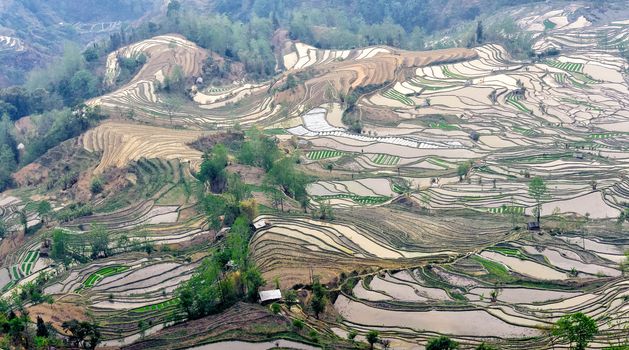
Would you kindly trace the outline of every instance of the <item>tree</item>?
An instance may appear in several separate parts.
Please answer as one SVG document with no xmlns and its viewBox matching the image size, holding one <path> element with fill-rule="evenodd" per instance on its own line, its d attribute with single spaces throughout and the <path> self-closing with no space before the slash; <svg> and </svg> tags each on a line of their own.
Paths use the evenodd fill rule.
<svg viewBox="0 0 629 350">
<path fill-rule="evenodd" d="M 94 177 L 96 178 L 93 178 L 90 184 L 90 190 L 92 194 L 98 194 L 102 192 L 103 190 L 103 185 L 102 180 L 98 177 Z"/>
<path fill-rule="evenodd" d="M 68 251 L 69 239 L 68 234 L 64 231 L 60 229 L 56 229 L 53 233 L 53 242 L 51 252 L 51 257 L 56 260 L 60 260 L 65 263 L 69 263 L 69 249 Z"/>
<path fill-rule="evenodd" d="M 41 222 L 44 223 L 52 211 L 52 207 L 50 203 L 50 202 L 44 200 L 39 202 L 37 208 L 37 212 L 40 217 Z"/>
<path fill-rule="evenodd" d="M 36 325 L 36 335 L 40 337 L 48 337 L 49 335 L 49 331 L 47 326 L 44 322 L 42 318 L 39 316 L 37 316 Z"/>
<path fill-rule="evenodd" d="M 570 348 L 576 350 L 585 350 L 590 342 L 598 332 L 598 328 L 595 321 L 591 318 L 580 312 L 572 314 L 569 314 L 562 317 L 557 321 L 553 329 L 552 334 L 566 341 L 570 344 Z"/>
<path fill-rule="evenodd" d="M 379 340 L 379 334 L 378 332 L 374 330 L 371 330 L 367 333 L 366 338 L 367 340 L 370 345 L 371 350 L 372 349 L 374 348 L 374 344 L 378 342 Z"/>
<path fill-rule="evenodd" d="M 476 350 L 497 350 L 497 348 L 491 345 L 489 345 L 483 342 L 484 343 L 479 344 L 476 348 Z"/>
<path fill-rule="evenodd" d="M 103 256 L 107 257 L 110 253 L 109 242 L 109 237 L 105 228 L 103 225 L 95 225 L 92 229 L 88 237 L 90 247 L 92 251 L 90 256 L 93 258 L 97 258 Z"/>
<path fill-rule="evenodd" d="M 79 321 L 74 319 L 72 320 L 63 322 L 61 326 L 66 333 L 69 332 L 70 334 L 68 338 L 69 343 L 76 348 L 81 347 L 89 349 L 95 349 L 101 339 L 101 335 L 97 325 L 84 321 Z"/>
<path fill-rule="evenodd" d="M 546 184 L 541 177 L 537 176 L 537 177 L 533 178 L 529 184 L 528 191 L 529 195 L 536 201 L 536 220 L 538 225 L 540 224 L 541 208 L 541 201 L 546 198 L 547 190 Z"/>
<path fill-rule="evenodd" d="M 310 304 L 314 312 L 317 319 L 319 318 L 319 314 L 324 311 L 327 303 L 327 293 L 324 287 L 320 282 L 319 276 L 315 276 L 313 280 L 312 290 L 313 294 Z"/>
<path fill-rule="evenodd" d="M 17 212 L 19 219 L 20 224 L 22 225 L 24 234 L 26 234 L 28 230 L 28 218 L 25 209 L 20 209 L 22 210 L 18 210 Z"/>
<path fill-rule="evenodd" d="M 171 125 L 173 124 L 173 120 L 174 114 L 178 112 L 181 108 L 183 104 L 183 101 L 177 96 L 168 96 L 163 99 L 163 105 L 169 117 L 169 121 Z M 175 87 L 170 86 L 169 89 L 174 89 Z"/>
<path fill-rule="evenodd" d="M 483 30 L 483 26 L 482 21 L 478 21 L 477 24 L 475 36 L 476 42 L 477 43 L 479 44 L 483 42 L 484 38 Z"/>
<path fill-rule="evenodd" d="M 6 222 L 1 218 L 0 219 L 0 238 L 4 238 L 8 233 L 9 232 L 9 228 Z"/>
<path fill-rule="evenodd" d="M 465 162 L 460 164 L 459 164 L 457 168 L 457 175 L 459 176 L 459 180 L 462 181 L 463 181 L 463 177 L 467 175 L 471 167 L 471 166 L 470 162 Z"/>
<path fill-rule="evenodd" d="M 458 349 L 459 344 L 456 342 L 445 336 L 439 336 L 441 337 L 430 339 L 428 342 L 426 346 L 426 350 L 451 350 Z"/>
</svg>

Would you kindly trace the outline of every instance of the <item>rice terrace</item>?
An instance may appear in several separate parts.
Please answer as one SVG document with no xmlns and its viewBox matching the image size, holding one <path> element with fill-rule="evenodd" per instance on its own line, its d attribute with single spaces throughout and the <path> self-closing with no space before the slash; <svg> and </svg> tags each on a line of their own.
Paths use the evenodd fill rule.
<svg viewBox="0 0 629 350">
<path fill-rule="evenodd" d="M 61 0 L 54 6 L 42 0 L 9 0 L 0 6 L 0 177 L 0 349 L 497 349 L 629 349 L 629 2 L 622 0 L 576 1 L 494 0 L 461 2 L 452 0 L 346 1 L 113 0 L 108 6 L 96 1 Z"/>
</svg>

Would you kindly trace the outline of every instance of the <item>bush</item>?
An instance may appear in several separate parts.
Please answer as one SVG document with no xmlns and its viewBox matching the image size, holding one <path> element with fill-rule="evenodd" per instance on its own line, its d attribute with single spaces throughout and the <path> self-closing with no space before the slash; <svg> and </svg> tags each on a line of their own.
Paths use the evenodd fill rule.
<svg viewBox="0 0 629 350">
<path fill-rule="evenodd" d="M 271 306 L 271 311 L 275 314 L 280 314 L 278 313 L 282 310 L 281 309 L 280 305 L 276 303 L 272 303 Z"/>
<path fill-rule="evenodd" d="M 459 344 L 449 338 L 444 336 L 440 336 L 440 337 L 429 340 L 426 347 L 426 350 L 451 350 L 458 349 Z"/>
<path fill-rule="evenodd" d="M 469 136 L 473 141 L 477 142 L 479 140 L 480 136 L 478 132 L 474 131 L 473 131 L 471 132 L 470 132 Z"/>
<path fill-rule="evenodd" d="M 92 193 L 93 194 L 98 194 L 102 192 L 103 191 L 103 187 L 102 180 L 99 178 L 93 178 L 90 185 L 90 190 Z"/>
<path fill-rule="evenodd" d="M 301 330 L 304 328 L 304 322 L 300 319 L 294 319 L 292 322 L 292 326 L 296 329 Z"/>
</svg>

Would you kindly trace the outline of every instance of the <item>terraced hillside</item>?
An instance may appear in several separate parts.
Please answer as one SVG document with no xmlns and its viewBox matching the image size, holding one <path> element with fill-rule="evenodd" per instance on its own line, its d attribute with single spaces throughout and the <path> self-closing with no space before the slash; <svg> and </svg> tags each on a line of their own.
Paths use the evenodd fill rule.
<svg viewBox="0 0 629 350">
<path fill-rule="evenodd" d="M 363 349 L 376 330 L 381 340 L 376 348 L 421 349 L 434 337 L 447 336 L 469 350 L 485 343 L 501 349 L 568 349 L 571 345 L 552 328 L 561 317 L 581 312 L 599 328 L 587 348 L 600 349 L 628 342 L 629 190 L 629 64 L 621 54 L 626 20 L 592 15 L 587 6 L 546 3 L 508 10 L 521 28 L 534 34 L 532 46 L 544 56 L 516 60 L 503 46 L 488 42 L 471 48 L 412 52 L 384 46 L 329 51 L 286 38 L 277 42 L 277 74 L 269 81 L 237 80 L 221 86 L 206 85 L 200 80 L 207 57 L 217 57 L 176 34 L 159 36 L 118 49 L 107 57 L 106 81 L 115 87 L 121 59 L 146 55 L 146 62 L 129 82 L 90 102 L 112 115 L 110 119 L 57 147 L 15 175 L 16 188 L 0 195 L 0 216 L 10 232 L 0 242 L 0 286 L 4 297 L 26 295 L 24 307 L 61 331 L 62 317 L 94 322 L 102 334 L 102 347 L 131 349 L 314 348 Z M 284 297 L 261 306 L 253 304 L 260 290 L 279 289 Z M 185 87 L 176 92 L 165 89 L 179 73 Z M 39 303 L 27 292 L 34 288 L 53 305 Z"/>
</svg>

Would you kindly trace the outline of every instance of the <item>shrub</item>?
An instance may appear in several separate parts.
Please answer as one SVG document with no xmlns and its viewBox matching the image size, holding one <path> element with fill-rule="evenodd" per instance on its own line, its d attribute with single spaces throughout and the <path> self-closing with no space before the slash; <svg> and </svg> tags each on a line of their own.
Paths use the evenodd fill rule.
<svg viewBox="0 0 629 350">
<path fill-rule="evenodd" d="M 90 190 L 92 193 L 93 194 L 98 194 L 102 192 L 103 191 L 103 187 L 102 180 L 99 178 L 93 178 L 90 185 Z"/>
<path fill-rule="evenodd" d="M 459 344 L 456 342 L 445 336 L 440 336 L 440 337 L 429 340 L 426 346 L 426 350 L 451 350 L 458 349 Z"/>
<path fill-rule="evenodd" d="M 301 330 L 304 328 L 304 322 L 300 319 L 294 319 L 292 322 L 292 326 L 296 329 Z"/>
<path fill-rule="evenodd" d="M 280 305 L 276 303 L 272 303 L 271 305 L 271 309 L 274 314 L 278 314 L 281 310 L 281 309 Z"/>
</svg>

